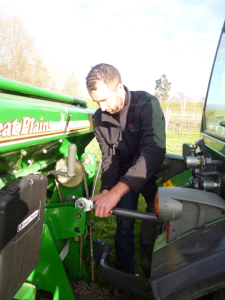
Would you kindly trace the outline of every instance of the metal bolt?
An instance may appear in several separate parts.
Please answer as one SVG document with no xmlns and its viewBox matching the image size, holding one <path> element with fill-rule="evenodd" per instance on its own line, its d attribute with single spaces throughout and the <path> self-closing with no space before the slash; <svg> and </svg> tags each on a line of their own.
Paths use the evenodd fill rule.
<svg viewBox="0 0 225 300">
<path fill-rule="evenodd" d="M 63 141 L 63 139 L 60 139 L 59 142 L 62 143 Z"/>
<path fill-rule="evenodd" d="M 28 153 L 24 150 L 21 150 L 21 154 L 24 156 L 28 155 L 26 154 Z"/>
<path fill-rule="evenodd" d="M 29 159 L 28 162 L 30 164 L 33 162 Z"/>
<path fill-rule="evenodd" d="M 46 154 L 47 152 L 47 150 L 45 149 L 43 149 L 43 153 Z"/>
<path fill-rule="evenodd" d="M 93 172 L 89 170 L 86 170 L 86 174 L 88 175 L 89 174 L 93 174 Z"/>
<path fill-rule="evenodd" d="M 77 218 L 81 218 L 81 214 L 77 214 L 76 216 Z"/>
<path fill-rule="evenodd" d="M 74 237 L 74 241 L 77 242 L 79 242 L 80 238 L 78 237 Z"/>
<path fill-rule="evenodd" d="M 16 173 L 18 171 L 14 170 L 13 169 L 13 173 Z"/>
</svg>

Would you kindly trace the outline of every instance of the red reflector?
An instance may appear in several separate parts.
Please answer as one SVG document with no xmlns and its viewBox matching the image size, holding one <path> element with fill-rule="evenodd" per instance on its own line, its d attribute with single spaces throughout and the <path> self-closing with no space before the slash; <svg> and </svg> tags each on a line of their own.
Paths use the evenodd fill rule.
<svg viewBox="0 0 225 300">
<path fill-rule="evenodd" d="M 169 222 L 167 222 L 166 225 L 166 238 L 168 241 L 169 237 Z"/>
<path fill-rule="evenodd" d="M 158 192 L 157 190 L 155 197 L 155 213 L 158 219 L 159 215 L 158 217 L 159 214 L 159 210 L 158 199 Z"/>
</svg>

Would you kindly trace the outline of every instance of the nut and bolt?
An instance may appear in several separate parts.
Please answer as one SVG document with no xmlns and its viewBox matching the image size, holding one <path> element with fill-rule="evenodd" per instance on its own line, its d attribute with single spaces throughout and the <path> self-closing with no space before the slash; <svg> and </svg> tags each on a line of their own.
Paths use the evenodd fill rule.
<svg viewBox="0 0 225 300">
<path fill-rule="evenodd" d="M 19 151 L 21 152 L 22 156 L 26 156 L 27 154 L 28 153 L 24 150 Z"/>
</svg>

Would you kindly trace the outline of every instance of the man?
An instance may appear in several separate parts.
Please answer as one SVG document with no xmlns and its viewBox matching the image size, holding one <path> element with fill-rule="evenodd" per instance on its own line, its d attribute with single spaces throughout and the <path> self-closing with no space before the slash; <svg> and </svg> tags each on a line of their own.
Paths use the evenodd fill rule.
<svg viewBox="0 0 225 300">
<path fill-rule="evenodd" d="M 130 92 L 122 83 L 120 74 L 116 68 L 107 64 L 99 64 L 92 68 L 86 79 L 86 83 L 88 91 L 91 97 L 100 107 L 93 116 L 94 132 L 102 152 L 103 161 L 102 166 L 102 179 L 101 193 L 94 196 L 95 208 L 95 215 L 101 217 L 107 217 L 111 215 L 110 211 L 115 206 L 128 209 L 137 210 L 137 206 L 139 193 L 142 193 L 147 203 L 154 206 L 154 198 L 156 191 L 156 187 L 154 176 L 157 170 L 162 163 L 165 155 L 165 126 L 164 117 L 158 99 L 148 93 L 141 91 Z M 134 219 L 122 217 L 117 217 L 117 228 L 115 242 L 116 255 L 115 262 L 115 269 L 135 275 L 134 260 L 135 249 L 134 238 Z"/>
</svg>

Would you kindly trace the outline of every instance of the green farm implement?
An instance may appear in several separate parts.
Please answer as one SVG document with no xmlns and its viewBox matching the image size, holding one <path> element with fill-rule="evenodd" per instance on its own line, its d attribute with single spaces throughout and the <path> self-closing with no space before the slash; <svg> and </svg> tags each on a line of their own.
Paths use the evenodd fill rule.
<svg viewBox="0 0 225 300">
<path fill-rule="evenodd" d="M 158 300 L 175 300 L 202 299 L 225 300 L 225 64 L 225 23 L 220 38 L 211 74 L 202 116 L 201 131 L 201 138 L 193 144 L 184 143 L 183 148 L 183 156 L 167 154 L 157 174 L 158 191 L 155 200 L 155 214 L 135 212 L 117 208 L 113 209 L 112 214 L 143 220 L 140 236 L 140 255 L 146 278 L 124 273 L 110 267 L 107 261 L 110 253 L 110 246 L 99 240 L 93 243 L 91 212 L 94 208 L 91 198 L 96 166 L 96 156 L 89 152 L 85 152 L 85 148 L 93 138 L 92 117 L 94 110 L 87 107 L 86 101 L 2 78 L 0 78 L 0 300 L 108 300 L 113 299 L 107 291 L 98 287 L 94 282 L 94 259 L 100 260 L 99 274 L 106 281 L 116 286 L 148 298 Z M 153 252 L 149 242 L 151 223 L 157 223 L 159 230 L 155 242 Z"/>
</svg>

